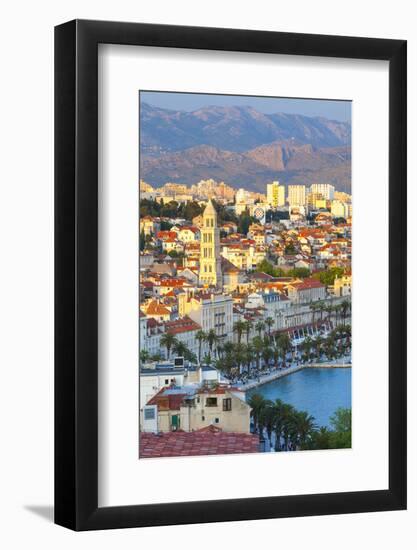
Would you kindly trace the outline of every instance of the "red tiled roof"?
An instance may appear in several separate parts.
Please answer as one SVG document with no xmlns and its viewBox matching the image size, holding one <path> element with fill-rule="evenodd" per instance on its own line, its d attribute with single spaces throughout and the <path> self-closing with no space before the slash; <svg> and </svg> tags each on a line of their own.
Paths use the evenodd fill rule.
<svg viewBox="0 0 417 550">
<path fill-rule="evenodd" d="M 156 301 L 157 300 L 152 300 L 149 304 L 148 309 L 147 307 L 146 314 L 149 315 L 170 315 L 170 311 L 164 306 Z"/>
<path fill-rule="evenodd" d="M 147 402 L 147 405 L 157 405 L 159 410 L 180 410 L 180 408 L 185 396 L 188 394 L 184 393 L 166 394 L 165 389 L 167 388 L 163 388 Z"/>
<path fill-rule="evenodd" d="M 220 455 L 226 454 L 249 453 L 259 452 L 259 436 L 255 434 L 247 434 L 232 432 L 225 432 L 210 428 L 204 428 L 204 429 L 192 432 L 183 432 L 179 431 L 159 434 L 145 433 L 140 433 L 140 458 L 149 458 L 183 456 Z"/>
<path fill-rule="evenodd" d="M 173 321 L 169 321 L 165 323 L 166 331 L 167 332 L 173 335 L 185 332 L 200 330 L 201 326 L 197 323 L 187 316 L 184 317 L 178 320 Z"/>
</svg>

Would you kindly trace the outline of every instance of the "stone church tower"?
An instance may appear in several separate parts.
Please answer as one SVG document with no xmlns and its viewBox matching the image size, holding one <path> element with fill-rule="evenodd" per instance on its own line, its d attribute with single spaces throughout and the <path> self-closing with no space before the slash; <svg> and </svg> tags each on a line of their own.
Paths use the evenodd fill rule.
<svg viewBox="0 0 417 550">
<path fill-rule="evenodd" d="M 210 198 L 203 214 L 202 226 L 200 232 L 200 265 L 199 280 L 201 285 L 207 285 L 214 286 L 218 288 L 222 288 L 222 277 L 220 251 L 220 232 L 217 226 L 217 214 Z"/>
</svg>

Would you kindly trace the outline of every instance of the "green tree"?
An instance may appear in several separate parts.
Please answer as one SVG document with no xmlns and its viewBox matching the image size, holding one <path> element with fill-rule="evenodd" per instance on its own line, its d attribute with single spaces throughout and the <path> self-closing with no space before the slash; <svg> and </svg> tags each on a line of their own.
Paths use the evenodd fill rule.
<svg viewBox="0 0 417 550">
<path fill-rule="evenodd" d="M 248 403 L 251 408 L 251 414 L 253 419 L 255 431 L 258 431 L 259 423 L 259 418 L 262 414 L 263 410 L 268 406 L 268 402 L 262 395 L 255 393 L 250 398 Z"/>
<path fill-rule="evenodd" d="M 246 320 L 245 323 L 245 331 L 247 344 L 249 344 L 249 338 L 250 334 L 253 324 L 250 320 Z"/>
<path fill-rule="evenodd" d="M 264 348 L 264 344 L 262 338 L 258 336 L 257 336 L 253 338 L 252 342 L 252 346 L 255 354 L 256 362 L 256 367 L 258 371 L 260 367 L 260 358 Z"/>
<path fill-rule="evenodd" d="M 144 251 L 146 242 L 145 238 L 145 234 L 143 228 L 142 231 L 140 233 L 139 244 L 139 248 L 141 252 Z"/>
<path fill-rule="evenodd" d="M 206 339 L 207 342 L 209 347 L 210 355 L 212 354 L 213 349 L 217 344 L 219 342 L 219 338 L 216 333 L 214 329 L 210 329 L 207 334 Z"/>
<path fill-rule="evenodd" d="M 195 338 L 197 339 L 198 343 L 198 361 L 200 364 L 201 360 L 202 345 L 206 340 L 206 333 L 202 330 L 201 329 L 197 331 Z"/>
<path fill-rule="evenodd" d="M 188 348 L 183 342 L 176 340 L 176 341 L 173 345 L 173 349 L 176 355 L 181 357 L 185 357 L 190 351 Z"/>
<path fill-rule="evenodd" d="M 261 336 L 262 332 L 265 328 L 265 326 L 264 322 L 260 320 L 261 321 L 256 322 L 255 327 L 255 329 L 258 333 L 259 337 Z"/>
<path fill-rule="evenodd" d="M 242 336 L 246 328 L 246 324 L 245 321 L 239 320 L 235 322 L 233 327 L 233 331 L 236 332 L 239 345 L 241 342 Z"/>
<path fill-rule="evenodd" d="M 268 330 L 268 335 L 270 340 L 271 338 L 271 330 L 274 325 L 274 321 L 271 317 L 267 317 L 264 322 Z"/>
<path fill-rule="evenodd" d="M 161 346 L 165 347 L 167 351 L 167 357 L 169 360 L 171 350 L 177 342 L 176 338 L 172 334 L 168 333 L 164 333 L 161 338 L 160 342 Z"/>
<path fill-rule="evenodd" d="M 143 349 L 143 350 L 140 351 L 140 358 L 141 362 L 145 363 L 148 359 L 149 361 L 150 356 L 149 352 Z"/>
</svg>

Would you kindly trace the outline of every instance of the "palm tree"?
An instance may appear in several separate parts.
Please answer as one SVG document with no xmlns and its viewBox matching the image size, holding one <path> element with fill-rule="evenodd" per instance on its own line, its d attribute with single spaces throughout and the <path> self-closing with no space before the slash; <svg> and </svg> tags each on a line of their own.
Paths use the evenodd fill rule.
<svg viewBox="0 0 417 550">
<path fill-rule="evenodd" d="M 325 310 L 327 314 L 327 316 L 326 320 L 329 321 L 331 320 L 331 317 L 334 310 L 334 308 L 332 304 L 328 304 L 330 305 L 325 306 Z"/>
<path fill-rule="evenodd" d="M 290 436 L 293 431 L 294 427 L 294 416 L 295 410 L 293 406 L 289 404 L 284 403 L 281 408 L 282 436 L 284 440 L 284 444 L 285 450 L 288 450 L 288 445 L 290 438 Z"/>
<path fill-rule="evenodd" d="M 235 347 L 233 343 L 229 341 L 226 341 L 223 347 L 223 351 L 226 357 L 231 356 L 233 355 L 234 349 Z"/>
<path fill-rule="evenodd" d="M 310 338 L 312 337 L 306 337 L 302 344 L 300 346 L 307 357 L 308 358 L 310 358 L 310 352 L 313 345 L 313 340 Z"/>
<path fill-rule="evenodd" d="M 247 320 L 243 323 L 245 323 L 246 343 L 249 344 L 249 338 L 253 323 L 249 320 Z"/>
<path fill-rule="evenodd" d="M 198 351 L 198 361 L 200 364 L 201 360 L 202 343 L 206 341 L 206 334 L 202 329 L 198 330 L 195 336 L 195 337 L 198 341 L 198 346 L 199 344 Z"/>
<path fill-rule="evenodd" d="M 283 365 L 285 368 L 286 360 L 286 356 L 288 351 L 291 347 L 291 342 L 288 333 L 283 333 L 279 335 L 277 343 L 282 352 L 283 361 Z"/>
<path fill-rule="evenodd" d="M 270 347 L 266 346 L 268 347 L 264 347 L 262 354 L 262 358 L 266 367 L 269 367 L 269 363 L 272 357 L 273 353 Z"/>
<path fill-rule="evenodd" d="M 318 335 L 314 341 L 314 345 L 318 359 L 320 359 L 321 353 L 321 348 L 323 344 L 324 340 L 322 337 L 319 336 Z"/>
<path fill-rule="evenodd" d="M 264 344 L 262 338 L 259 336 L 257 336 L 253 339 L 252 344 L 256 359 L 256 367 L 258 371 L 260 367 L 260 358 L 262 353 L 264 349 Z"/>
<path fill-rule="evenodd" d="M 206 339 L 209 347 L 210 353 L 211 356 L 213 348 L 219 342 L 219 338 L 216 333 L 214 329 L 210 329 L 207 334 L 207 335 Z"/>
<path fill-rule="evenodd" d="M 244 363 L 245 363 L 247 367 L 248 373 L 250 373 L 250 368 L 254 358 L 254 352 L 253 347 L 249 344 L 245 346 L 244 355 Z"/>
<path fill-rule="evenodd" d="M 280 444 L 280 440 L 282 435 L 283 427 L 283 422 L 284 418 L 283 415 L 283 411 L 284 403 L 280 399 L 276 399 L 273 405 L 273 412 L 272 414 L 273 418 L 272 423 L 273 421 L 273 429 L 275 433 L 276 438 L 275 443 L 275 451 L 281 451 Z"/>
<path fill-rule="evenodd" d="M 305 448 L 309 439 L 311 438 L 312 434 L 317 428 L 315 422 L 315 418 L 304 411 L 300 411 L 295 413 L 295 424 L 297 439 L 294 443 L 296 445 L 298 444 L 301 448 Z"/>
<path fill-rule="evenodd" d="M 238 344 L 240 344 L 243 333 L 246 329 L 246 322 L 241 320 L 239 320 L 234 324 L 233 331 L 237 333 L 237 338 Z"/>
<path fill-rule="evenodd" d="M 258 334 L 260 338 L 261 334 L 265 327 L 265 323 L 264 322 L 260 320 L 255 325 L 255 329 L 258 333 Z"/>
<path fill-rule="evenodd" d="M 258 416 L 259 430 L 262 435 L 264 427 L 267 432 L 268 438 L 271 445 L 271 441 L 274 423 L 275 415 L 274 404 L 271 400 L 266 400 L 263 405 L 260 411 Z"/>
<path fill-rule="evenodd" d="M 326 307 L 325 303 L 324 302 L 320 300 L 321 301 L 317 302 L 317 308 L 320 314 L 320 321 L 324 320 L 323 319 L 323 312 L 325 311 Z"/>
<path fill-rule="evenodd" d="M 267 405 L 267 401 L 262 395 L 255 393 L 250 398 L 248 403 L 251 408 L 251 414 L 253 418 L 255 431 L 259 430 L 258 429 L 259 423 L 259 418 L 263 411 Z"/>
<path fill-rule="evenodd" d="M 173 349 L 177 356 L 181 356 L 184 357 L 190 352 L 188 348 L 183 342 L 176 340 L 176 341 L 173 345 Z"/>
<path fill-rule="evenodd" d="M 349 310 L 350 310 L 351 304 L 346 300 L 345 300 L 341 303 L 340 308 L 341 306 L 341 313 L 343 324 L 344 325 L 345 325 L 345 321 Z"/>
<path fill-rule="evenodd" d="M 168 333 L 164 333 L 161 338 L 160 341 L 161 346 L 165 347 L 167 351 L 167 359 L 169 359 L 171 350 L 173 348 L 177 341 L 173 334 Z"/>
<path fill-rule="evenodd" d="M 246 346 L 242 344 L 238 344 L 234 345 L 234 359 L 238 367 L 240 373 L 240 368 L 243 363 L 244 363 L 245 357 L 245 350 Z"/>
<path fill-rule="evenodd" d="M 150 356 L 149 352 L 143 349 L 143 350 L 140 351 L 140 359 L 142 363 L 145 363 L 150 357 Z"/>
<path fill-rule="evenodd" d="M 274 363 L 275 368 L 276 367 L 278 366 L 278 362 L 281 355 L 281 351 L 279 346 L 275 343 L 275 344 L 272 349 L 272 355 Z"/>
<path fill-rule="evenodd" d="M 212 362 L 210 354 L 206 354 L 203 359 L 202 363 L 207 366 L 210 366 Z"/>
<path fill-rule="evenodd" d="M 268 334 L 270 340 L 271 338 L 271 329 L 274 324 L 274 320 L 270 317 L 267 317 L 264 322 L 268 329 Z"/>
<path fill-rule="evenodd" d="M 315 320 L 315 316 L 318 308 L 318 304 L 315 302 L 311 302 L 313 303 L 310 303 L 309 307 L 312 313 L 312 324 L 314 325 Z"/>
</svg>

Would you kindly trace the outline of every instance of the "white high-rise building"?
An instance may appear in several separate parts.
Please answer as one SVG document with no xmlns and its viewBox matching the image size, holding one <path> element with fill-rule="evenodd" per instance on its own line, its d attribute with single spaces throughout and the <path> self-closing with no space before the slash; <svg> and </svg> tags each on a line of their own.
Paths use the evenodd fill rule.
<svg viewBox="0 0 417 550">
<path fill-rule="evenodd" d="M 349 217 L 349 205 L 346 203 L 342 201 L 338 200 L 333 200 L 331 204 L 331 212 L 332 216 L 337 217 L 345 218 Z"/>
<path fill-rule="evenodd" d="M 305 206 L 307 201 L 306 198 L 306 187 L 303 185 L 288 185 L 288 201 L 290 206 Z"/>
<path fill-rule="evenodd" d="M 199 278 L 200 284 L 205 285 L 214 286 L 222 288 L 222 278 L 220 252 L 220 232 L 217 226 L 217 213 L 210 198 L 203 213 L 202 224 L 200 231 L 200 267 Z"/>
<path fill-rule="evenodd" d="M 334 198 L 334 194 L 335 190 L 334 186 L 333 186 L 329 184 L 312 184 L 310 188 L 310 193 L 313 194 L 321 194 L 325 200 L 333 200 Z"/>
<path fill-rule="evenodd" d="M 267 201 L 268 205 L 274 208 L 284 206 L 285 204 L 285 188 L 282 184 L 281 186 L 278 181 L 274 181 L 271 183 L 267 184 Z"/>
</svg>

